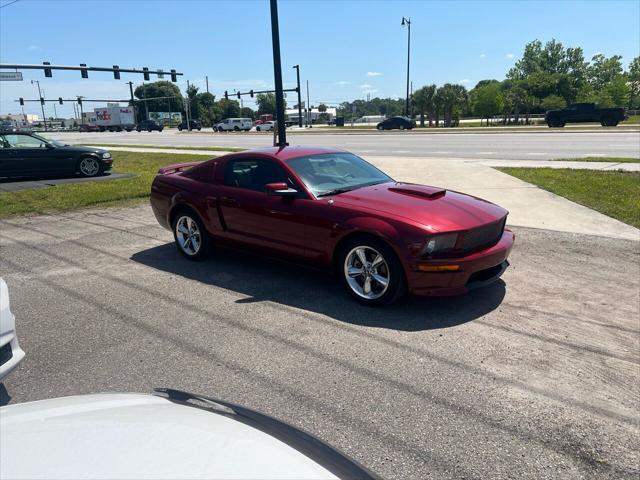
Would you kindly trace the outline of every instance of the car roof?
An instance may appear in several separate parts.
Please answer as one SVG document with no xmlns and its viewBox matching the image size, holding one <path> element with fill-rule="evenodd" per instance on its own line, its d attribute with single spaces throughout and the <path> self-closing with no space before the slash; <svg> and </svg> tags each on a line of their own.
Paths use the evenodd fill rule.
<svg viewBox="0 0 640 480">
<path fill-rule="evenodd" d="M 336 153 L 345 153 L 345 151 L 336 148 L 309 146 L 288 146 L 284 147 L 271 147 L 251 149 L 225 156 L 226 157 L 241 157 L 253 154 L 258 154 L 264 156 L 268 156 L 285 162 L 291 159 L 303 156 Z"/>
</svg>

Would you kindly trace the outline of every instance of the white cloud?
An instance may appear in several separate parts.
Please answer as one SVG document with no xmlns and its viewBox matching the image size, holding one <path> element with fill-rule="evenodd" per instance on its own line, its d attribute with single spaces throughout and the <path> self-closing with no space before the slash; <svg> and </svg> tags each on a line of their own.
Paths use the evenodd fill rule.
<svg viewBox="0 0 640 480">
<path fill-rule="evenodd" d="M 381 76 L 384 74 L 380 72 L 375 72 L 369 71 L 368 73 L 367 71 L 367 76 L 370 77 L 376 77 Z"/>
<path fill-rule="evenodd" d="M 342 80 L 337 82 L 336 81 L 335 85 L 342 86 L 348 85 L 352 82 Z"/>
<path fill-rule="evenodd" d="M 470 79 L 462 79 L 461 81 L 460 79 L 458 83 L 463 84 L 469 84 L 471 82 Z"/>
<path fill-rule="evenodd" d="M 369 84 L 364 84 L 360 85 L 360 88 L 364 90 L 369 89 L 371 89 L 373 86 Z"/>
<path fill-rule="evenodd" d="M 511 53 L 509 53 L 505 55 L 505 58 L 509 59 L 513 59 L 515 56 L 515 54 Z"/>
<path fill-rule="evenodd" d="M 485 53 L 481 53 L 479 57 L 482 58 L 486 58 L 487 56 L 487 54 Z"/>
<path fill-rule="evenodd" d="M 35 51 L 40 50 L 40 47 L 37 45 L 29 45 L 27 48 L 27 50 L 31 51 Z"/>
</svg>

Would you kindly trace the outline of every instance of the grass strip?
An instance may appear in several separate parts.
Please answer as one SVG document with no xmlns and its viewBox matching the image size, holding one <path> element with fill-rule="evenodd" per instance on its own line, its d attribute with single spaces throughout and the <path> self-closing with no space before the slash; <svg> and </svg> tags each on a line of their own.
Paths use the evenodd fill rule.
<svg viewBox="0 0 640 480">
<path fill-rule="evenodd" d="M 526 168 L 505 167 L 497 169 L 527 182 L 633 226 L 640 228 L 640 172 L 563 169 L 545 168 Z"/>
</svg>

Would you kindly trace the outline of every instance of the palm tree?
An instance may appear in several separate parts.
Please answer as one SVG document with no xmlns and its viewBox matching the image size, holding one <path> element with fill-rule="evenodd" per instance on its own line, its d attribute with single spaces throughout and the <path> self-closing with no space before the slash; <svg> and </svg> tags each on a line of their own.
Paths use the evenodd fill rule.
<svg viewBox="0 0 640 480">
<path fill-rule="evenodd" d="M 465 87 L 461 85 L 448 83 L 437 89 L 437 96 L 440 100 L 441 105 L 445 116 L 445 127 L 451 127 L 454 111 L 466 104 L 468 100 L 468 93 Z"/>
<path fill-rule="evenodd" d="M 436 85 L 430 85 L 428 86 L 424 86 L 414 92 L 412 96 L 412 100 L 420 115 L 420 126 L 424 128 L 424 120 L 425 112 L 429 114 L 429 119 L 434 109 L 434 102 L 436 89 Z"/>
</svg>

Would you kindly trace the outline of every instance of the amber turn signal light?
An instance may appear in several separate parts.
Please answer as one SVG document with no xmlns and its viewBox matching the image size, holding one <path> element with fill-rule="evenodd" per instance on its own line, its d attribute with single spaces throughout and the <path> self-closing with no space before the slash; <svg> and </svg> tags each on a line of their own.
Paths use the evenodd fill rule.
<svg viewBox="0 0 640 480">
<path fill-rule="evenodd" d="M 437 265 L 417 264 L 417 270 L 424 272 L 437 272 L 452 271 L 456 271 L 460 270 L 460 265 Z"/>
</svg>

